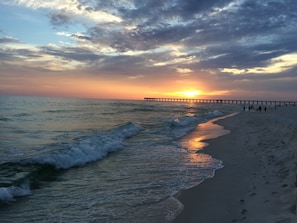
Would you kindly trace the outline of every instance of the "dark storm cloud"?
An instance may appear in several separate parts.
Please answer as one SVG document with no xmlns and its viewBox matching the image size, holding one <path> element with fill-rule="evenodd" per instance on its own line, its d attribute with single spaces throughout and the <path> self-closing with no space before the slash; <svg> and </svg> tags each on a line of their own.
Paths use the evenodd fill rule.
<svg viewBox="0 0 297 223">
<path fill-rule="evenodd" d="M 185 0 L 181 1 L 130 1 L 134 7 L 116 6 L 117 1 L 99 2 L 96 8 L 101 8 L 106 9 L 115 8 L 124 20 L 132 23 L 134 21 L 137 25 L 133 30 L 120 30 L 106 29 L 106 27 L 93 27 L 89 29 L 90 38 L 95 42 L 107 44 L 121 52 L 132 50 L 151 50 L 160 47 L 164 44 L 173 44 L 183 41 L 184 46 L 190 48 L 206 45 L 211 48 L 217 48 L 212 50 L 208 50 L 208 54 L 203 55 L 211 57 L 217 54 L 225 54 L 230 55 L 224 59 L 230 58 L 235 63 L 234 59 L 238 58 L 239 65 L 243 63 L 238 55 L 246 57 L 246 66 L 252 65 L 252 61 L 247 60 L 252 58 L 257 53 L 253 52 L 260 49 L 268 51 L 287 48 L 288 52 L 296 49 L 296 43 L 294 46 L 294 40 L 295 28 L 290 33 L 286 28 L 292 24 L 296 24 L 297 18 L 296 13 L 297 9 L 296 2 L 291 0 L 281 1 L 260 0 L 238 1 L 232 1 L 228 0 L 224 1 L 202 1 Z M 255 40 L 260 38 L 264 39 L 270 36 L 274 36 L 274 39 L 257 43 Z M 247 41 L 254 41 L 253 46 Z M 293 46 L 288 47 L 288 42 Z M 220 12 L 217 7 L 221 7 Z M 215 54 L 211 54 L 213 50 Z M 247 42 L 244 42 L 245 37 Z M 260 60 L 253 60 L 257 62 Z"/>
<path fill-rule="evenodd" d="M 50 22 L 54 27 L 57 26 L 66 26 L 70 24 L 72 19 L 67 13 L 62 10 L 59 11 L 50 13 L 48 16 L 50 20 Z"/>
<path fill-rule="evenodd" d="M 201 59 L 211 58 L 207 61 L 203 60 L 203 66 L 215 68 L 230 67 L 235 65 L 241 68 L 266 65 L 267 60 L 285 53 L 295 52 L 297 47 L 295 37 L 297 33 L 296 28 L 292 25 L 297 22 L 296 6 L 296 2 L 287 5 L 286 1 L 276 3 L 272 3 L 268 1 L 248 1 L 235 10 L 223 12 L 196 23 L 196 27 L 199 32 L 195 35 L 189 36 L 186 43 L 190 47 L 208 45 L 207 49 L 202 54 L 206 57 Z M 212 56 L 223 54 L 225 55 L 216 59 L 212 59 Z M 270 53 L 261 54 L 261 51 L 265 51 Z M 197 56 L 201 56 L 199 53 Z"/>
<path fill-rule="evenodd" d="M 132 56 L 105 56 L 102 60 L 95 62 L 89 67 L 85 70 L 91 71 L 89 72 L 96 74 L 100 73 L 100 76 L 108 75 L 119 76 L 136 75 L 140 73 L 141 72 L 145 72 L 145 68 L 142 66 L 138 66 L 139 64 L 143 64 L 143 59 L 142 57 Z"/>
<path fill-rule="evenodd" d="M 1 58 L 2 62 L 7 61 L 16 61 L 21 59 L 19 58 L 37 58 L 41 56 L 36 52 L 26 49 L 9 49 L 11 48 L 5 49 L 1 49 L 0 47 L 0 60 Z"/>
<path fill-rule="evenodd" d="M 215 0 L 217 1 L 209 0 L 199 0 L 201 1 L 193 0 L 178 0 L 174 1 L 170 0 L 162 0 L 164 1 L 156 0 L 146 0 L 142 1 L 134 0 L 129 1 L 133 7 L 131 8 L 124 5 L 121 7 L 118 6 L 118 1 L 112 0 L 107 3 L 102 1 L 98 1 L 98 8 L 117 8 L 120 15 L 124 18 L 128 20 L 143 20 L 147 22 L 144 24 L 153 24 L 157 22 L 161 22 L 165 17 L 179 16 L 187 20 L 193 17 L 195 13 L 199 13 L 209 9 L 213 7 L 219 7 L 227 3 L 233 0 Z"/>
<path fill-rule="evenodd" d="M 84 40 L 91 41 L 92 39 L 92 38 L 87 36 L 75 34 L 72 34 L 71 37 L 73 37 L 75 39 L 80 40 Z"/>
<path fill-rule="evenodd" d="M 89 50 L 84 49 L 77 47 L 68 47 L 58 48 L 52 47 L 46 46 L 48 47 L 43 47 L 39 48 L 42 50 L 40 52 L 44 54 L 51 55 L 53 56 L 62 58 L 64 60 L 74 60 L 82 62 L 89 62 L 96 61 L 103 57 L 104 56 L 99 56 L 97 55 L 93 52 Z"/>
<path fill-rule="evenodd" d="M 14 43 L 18 43 L 20 42 L 16 39 L 11 37 L 2 37 L 4 38 L 0 38 L 0 44 Z"/>
<path fill-rule="evenodd" d="M 296 22 L 296 15 L 292 14 L 289 19 L 287 15 L 289 10 L 287 7 L 283 9 L 279 7 L 277 8 L 269 7 L 264 5 L 260 2 L 253 2 L 258 5 L 251 9 L 242 5 L 235 10 L 225 11 L 216 14 L 208 17 L 202 21 L 200 20 L 196 22 L 196 28 L 200 31 L 198 35 L 192 39 L 193 43 L 203 44 L 207 43 L 216 42 L 222 42 L 241 39 L 240 38 L 256 36 L 264 36 L 272 34 L 277 34 L 276 32 L 284 29 L 287 25 L 295 20 Z"/>
<path fill-rule="evenodd" d="M 94 43 L 102 43 L 107 44 L 121 52 L 132 50 L 148 50 L 155 49 L 165 44 L 177 42 L 192 34 L 193 30 L 181 25 L 173 27 L 168 26 L 161 23 L 158 27 L 147 27 L 139 26 L 133 30 L 117 31 L 111 31 L 107 32 L 104 28 L 100 27 L 94 27 L 89 30 L 90 38 Z"/>
<path fill-rule="evenodd" d="M 186 1 L 182 0 L 180 1 L 144 1 L 145 3 L 135 5 L 139 8 L 130 11 L 126 10 L 122 16 L 126 19 L 136 20 L 143 21 L 139 27 L 143 30 L 147 29 L 152 30 L 156 32 L 160 29 L 166 28 L 172 21 L 177 23 L 176 25 L 172 24 L 172 28 L 175 28 L 179 31 L 183 32 L 188 29 L 185 33 L 186 37 L 190 32 L 190 31 L 201 26 L 209 27 L 209 19 L 207 14 L 215 7 L 221 6 L 231 1 L 230 0 L 224 1 L 211 1 L 207 0 L 203 1 L 190 0 Z M 179 28 L 183 26 L 183 30 Z M 172 31 L 169 28 L 167 31 Z M 167 32 L 164 29 L 162 32 Z M 176 33 L 170 32 L 174 35 Z"/>
<path fill-rule="evenodd" d="M 282 55 L 297 52 L 296 40 L 297 32 L 295 25 L 297 21 L 297 2 L 293 0 L 199 0 L 162 0 L 146 0 L 140 1 L 136 0 L 124 1 L 111 0 L 107 1 L 86 1 L 80 1 L 78 9 L 88 12 L 103 11 L 122 18 L 122 23 L 98 23 L 82 24 L 88 29 L 84 35 L 74 34 L 69 36 L 78 42 L 84 42 L 97 48 L 108 47 L 115 51 L 114 54 L 106 54 L 102 51 L 98 52 L 84 48 L 80 45 L 69 47 L 64 46 L 59 48 L 47 46 L 39 48 L 41 53 L 58 57 L 64 60 L 74 60 L 83 62 L 93 68 L 98 65 L 98 70 L 111 70 L 121 72 L 126 69 L 136 66 L 135 70 L 141 70 L 154 69 L 154 66 L 148 66 L 150 59 L 164 61 L 168 61 L 172 59 L 181 59 L 177 56 L 173 56 L 170 49 L 161 49 L 167 45 L 180 45 L 184 57 L 194 56 L 198 59 L 191 64 L 185 65 L 195 71 L 212 69 L 217 71 L 221 68 L 231 68 L 246 69 L 254 67 L 264 67 L 269 65 L 271 59 Z M 49 16 L 52 26 L 66 26 L 73 22 L 71 15 L 61 10 L 50 12 Z M 184 67 L 185 63 L 181 62 L 176 64 L 164 63 L 163 69 L 173 70 L 177 67 Z M 132 51 L 143 51 L 132 56 L 122 55 Z M 9 41 L 3 37 L 0 42 Z M 82 7 L 86 5 L 92 5 L 92 7 Z"/>
<path fill-rule="evenodd" d="M 120 29 L 114 24 L 99 24 L 89 28 L 85 36 L 73 34 L 72 39 L 89 41 L 89 43 L 108 46 L 122 53 L 129 51 L 148 51 L 155 50 L 167 44 L 184 44 L 184 51 L 198 47 L 206 49 L 191 53 L 201 60 L 199 65 L 201 69 L 230 67 L 247 68 L 255 66 L 265 66 L 270 59 L 282 54 L 296 51 L 297 47 L 295 42 L 296 30 L 295 25 L 297 21 L 297 3 L 293 0 L 274 1 L 270 0 L 249 0 L 243 1 L 221 0 L 203 0 L 199 1 L 193 0 L 166 0 L 162 1 L 156 0 L 139 1 L 135 0 L 121 2 L 114 0 L 102 1 L 92 2 L 93 7 L 85 8 L 85 10 L 95 11 L 100 10 L 119 16 L 123 19 L 122 26 L 136 25 L 133 29 Z M 99 57 L 93 52 L 84 52 L 79 48 L 65 52 L 53 53 L 61 56 L 75 60 L 96 61 Z M 72 18 L 66 12 L 58 11 L 50 14 L 51 23 L 55 26 L 68 25 Z M 81 1 L 82 5 L 89 1 Z M 224 55 L 218 57 L 215 55 Z"/>
<path fill-rule="evenodd" d="M 111 46 L 121 51 L 130 50 L 148 50 L 156 48 L 163 44 L 177 42 L 194 34 L 196 26 L 194 26 L 195 13 L 205 10 L 209 10 L 212 6 L 221 5 L 225 2 L 231 2 L 229 1 L 167 1 L 169 0 L 161 1 L 152 0 L 150 1 L 130 1 L 134 7 L 131 8 L 123 6 L 118 6 L 118 1 L 98 2 L 97 8 L 106 9 L 117 8 L 117 11 L 124 20 L 125 21 L 132 24 L 136 23 L 138 25 L 135 29 L 127 31 L 115 31 L 111 29 L 107 30 L 103 27 L 94 27 L 90 28 L 91 37 L 96 41 L 104 41 L 110 42 Z"/>
<path fill-rule="evenodd" d="M 11 60 L 15 57 L 13 55 L 1 49 L 0 50 L 0 61 L 3 62 L 9 60 Z"/>
</svg>

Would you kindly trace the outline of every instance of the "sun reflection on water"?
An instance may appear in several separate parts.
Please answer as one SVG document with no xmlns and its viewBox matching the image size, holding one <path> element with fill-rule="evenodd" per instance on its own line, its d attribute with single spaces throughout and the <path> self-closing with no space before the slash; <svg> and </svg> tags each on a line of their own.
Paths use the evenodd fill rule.
<svg viewBox="0 0 297 223">
<path fill-rule="evenodd" d="M 210 156 L 201 156 L 201 153 L 197 153 L 197 152 L 202 150 L 209 145 L 205 141 L 207 140 L 216 138 L 220 136 L 228 134 L 230 131 L 225 129 L 221 126 L 217 124 L 213 123 L 217 120 L 221 118 L 218 118 L 208 122 L 199 124 L 194 130 L 180 140 L 180 145 L 188 151 L 188 154 L 190 162 L 201 163 L 206 162 L 209 157 Z"/>
</svg>

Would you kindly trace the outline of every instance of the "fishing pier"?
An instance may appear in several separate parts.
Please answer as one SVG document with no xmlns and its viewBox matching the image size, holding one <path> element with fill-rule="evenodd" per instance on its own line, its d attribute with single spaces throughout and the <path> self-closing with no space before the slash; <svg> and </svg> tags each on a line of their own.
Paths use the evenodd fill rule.
<svg viewBox="0 0 297 223">
<path fill-rule="evenodd" d="M 250 100 L 230 99 L 207 99 L 187 98 L 160 98 L 150 97 L 146 97 L 143 99 L 147 101 L 162 102 L 177 102 L 196 103 L 202 103 L 231 104 L 251 105 L 270 105 L 275 106 L 292 105 L 296 106 L 297 105 L 297 101 L 283 101 L 263 100 Z"/>
</svg>

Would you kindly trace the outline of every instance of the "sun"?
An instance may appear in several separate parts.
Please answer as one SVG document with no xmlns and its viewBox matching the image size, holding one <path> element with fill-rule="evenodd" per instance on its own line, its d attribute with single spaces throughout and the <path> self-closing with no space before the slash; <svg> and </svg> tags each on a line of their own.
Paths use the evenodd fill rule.
<svg viewBox="0 0 297 223">
<path fill-rule="evenodd" d="M 201 94 L 202 93 L 198 90 L 187 90 L 189 89 L 185 90 L 177 91 L 165 93 L 165 95 L 172 97 L 185 98 L 193 98 Z"/>
<path fill-rule="evenodd" d="M 181 94 L 182 95 L 186 97 L 188 97 L 192 98 L 197 96 L 201 93 L 199 91 L 195 90 L 193 91 L 182 91 Z"/>
</svg>

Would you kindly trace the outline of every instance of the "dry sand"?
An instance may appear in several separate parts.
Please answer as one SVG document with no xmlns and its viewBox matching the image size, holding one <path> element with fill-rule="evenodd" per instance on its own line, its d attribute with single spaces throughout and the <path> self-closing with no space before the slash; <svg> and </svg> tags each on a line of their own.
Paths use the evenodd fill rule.
<svg viewBox="0 0 297 223">
<path fill-rule="evenodd" d="M 199 185 L 191 189 L 182 192 L 177 198 L 184 204 L 184 211 L 172 222 L 177 223 L 234 223 L 238 222 L 249 223 L 297 223 L 296 210 L 296 201 L 297 183 L 296 179 L 297 147 L 297 106 L 284 106 L 276 109 L 268 109 L 267 112 L 242 112 L 236 115 L 216 122 L 232 132 L 231 133 L 215 139 L 207 140 L 208 146 L 201 151 L 210 154 L 215 158 L 222 160 L 225 167 L 217 171 L 214 178 L 208 179 Z M 196 131 L 196 137 L 200 131 Z"/>
</svg>

